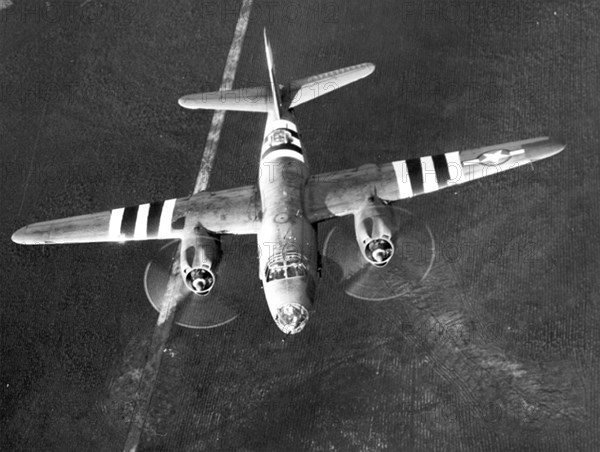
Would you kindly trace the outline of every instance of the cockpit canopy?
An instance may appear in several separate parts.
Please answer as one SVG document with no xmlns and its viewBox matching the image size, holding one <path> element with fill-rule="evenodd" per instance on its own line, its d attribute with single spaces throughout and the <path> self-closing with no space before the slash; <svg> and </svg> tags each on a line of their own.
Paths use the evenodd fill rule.
<svg viewBox="0 0 600 452">
<path fill-rule="evenodd" d="M 308 275 L 307 259 L 299 253 L 286 253 L 285 256 L 278 254 L 269 259 L 266 270 L 266 282 L 278 279 L 297 277 Z"/>
</svg>

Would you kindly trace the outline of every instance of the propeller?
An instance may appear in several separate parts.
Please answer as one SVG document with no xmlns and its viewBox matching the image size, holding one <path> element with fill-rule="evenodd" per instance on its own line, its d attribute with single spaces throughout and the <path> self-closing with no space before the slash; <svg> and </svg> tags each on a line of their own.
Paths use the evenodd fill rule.
<svg viewBox="0 0 600 452">
<path fill-rule="evenodd" d="M 433 236 L 427 224 L 409 210 L 391 204 L 384 207 L 391 213 L 392 242 L 394 246 L 394 253 L 385 267 L 370 263 L 362 256 L 355 237 L 354 224 L 352 216 L 336 219 L 331 228 L 325 235 L 322 249 L 323 261 L 323 276 L 341 285 L 347 294 L 359 299 L 371 301 L 389 300 L 403 295 L 414 285 L 424 280 L 430 272 L 435 256 L 435 244 Z M 390 250 L 380 245 L 378 240 L 371 241 L 373 248 L 372 257 L 377 263 L 382 262 L 389 257 Z"/>
<path fill-rule="evenodd" d="M 190 328 L 203 329 L 217 327 L 233 321 L 238 315 L 237 298 L 225 293 L 227 288 L 219 289 L 224 284 L 218 284 L 206 295 L 198 295 L 187 288 L 185 284 L 181 284 L 177 295 L 180 299 L 175 317 L 175 323 Z M 180 273 L 179 242 L 175 240 L 167 244 L 160 249 L 155 258 L 148 263 L 144 277 L 144 284 L 147 297 L 155 309 L 159 312 L 166 301 L 166 291 L 167 283 L 172 272 Z M 212 283 L 208 274 L 197 278 L 193 283 L 198 290 L 202 289 L 207 285 Z"/>
</svg>

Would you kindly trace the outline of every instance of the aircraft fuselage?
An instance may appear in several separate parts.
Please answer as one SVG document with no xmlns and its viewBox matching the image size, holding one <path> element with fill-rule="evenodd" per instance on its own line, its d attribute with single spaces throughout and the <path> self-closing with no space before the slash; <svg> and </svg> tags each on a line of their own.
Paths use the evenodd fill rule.
<svg viewBox="0 0 600 452">
<path fill-rule="evenodd" d="M 264 132 L 259 173 L 259 188 L 262 206 L 262 225 L 257 235 L 260 277 L 271 314 L 279 328 L 286 334 L 293 334 L 303 330 L 312 307 L 315 291 L 317 272 L 317 240 L 314 226 L 305 218 L 304 191 L 309 172 L 305 161 L 297 127 L 290 117 L 278 119 L 269 114 Z"/>
</svg>

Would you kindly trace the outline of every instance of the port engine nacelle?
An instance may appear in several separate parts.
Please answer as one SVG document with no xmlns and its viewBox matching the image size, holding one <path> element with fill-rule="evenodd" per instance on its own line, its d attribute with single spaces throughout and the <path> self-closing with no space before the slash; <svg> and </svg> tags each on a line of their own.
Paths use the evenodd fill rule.
<svg viewBox="0 0 600 452">
<path fill-rule="evenodd" d="M 388 264 L 394 253 L 394 247 L 392 241 L 392 211 L 382 200 L 373 195 L 367 199 L 365 203 L 354 215 L 356 240 L 363 256 L 368 262 L 377 267 L 383 267 Z"/>
<path fill-rule="evenodd" d="M 216 281 L 216 271 L 222 255 L 219 237 L 209 233 L 201 226 L 196 226 L 181 242 L 180 259 L 182 276 L 186 285 L 190 290 L 199 295 L 207 295 L 213 287 Z"/>
</svg>

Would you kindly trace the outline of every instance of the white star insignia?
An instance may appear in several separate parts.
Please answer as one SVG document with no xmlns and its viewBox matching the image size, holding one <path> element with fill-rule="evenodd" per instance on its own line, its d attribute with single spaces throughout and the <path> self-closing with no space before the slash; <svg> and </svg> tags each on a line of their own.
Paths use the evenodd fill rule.
<svg viewBox="0 0 600 452">
<path fill-rule="evenodd" d="M 511 157 L 510 153 L 505 150 L 501 149 L 499 150 L 489 151 L 482 154 L 478 157 L 479 163 L 483 165 L 489 165 L 487 166 L 498 165 L 504 163 L 510 159 Z"/>
<path fill-rule="evenodd" d="M 525 149 L 519 149 L 510 151 L 505 149 L 497 149 L 481 153 L 477 158 L 463 161 L 463 165 L 478 165 L 493 166 L 502 164 L 514 157 L 525 153 Z"/>
</svg>

